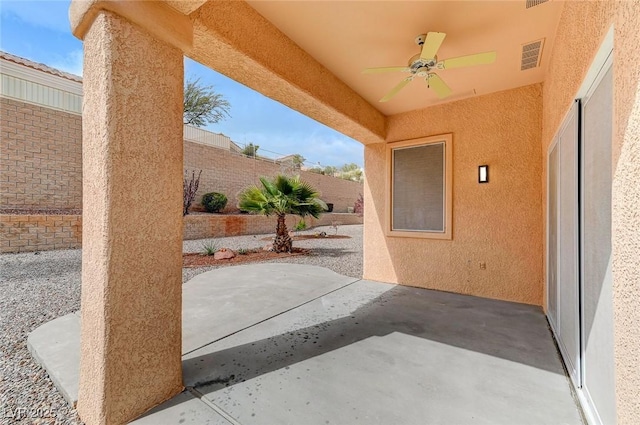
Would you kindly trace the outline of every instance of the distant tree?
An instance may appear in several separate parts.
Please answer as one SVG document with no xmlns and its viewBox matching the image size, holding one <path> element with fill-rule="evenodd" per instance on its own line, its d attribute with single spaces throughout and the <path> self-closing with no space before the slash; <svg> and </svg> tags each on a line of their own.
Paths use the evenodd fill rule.
<svg viewBox="0 0 640 425">
<path fill-rule="evenodd" d="M 201 127 L 207 124 L 214 124 L 230 116 L 230 110 L 231 106 L 222 94 L 214 92 L 213 86 L 207 86 L 200 83 L 200 78 L 195 79 L 189 79 L 185 82 L 184 93 L 184 100 L 183 123 Z"/>
<path fill-rule="evenodd" d="M 252 143 L 250 143 L 244 147 L 242 151 L 242 155 L 243 154 L 250 157 L 255 157 L 259 148 L 259 146 Z"/>
<path fill-rule="evenodd" d="M 325 166 L 323 171 L 325 175 L 334 176 L 338 171 L 337 167 L 333 166 Z"/>
<path fill-rule="evenodd" d="M 353 163 L 349 163 L 342 166 L 338 175 L 338 177 L 348 180 L 355 181 L 359 182 L 363 180 L 363 172 L 361 168 L 357 164 Z"/>
<path fill-rule="evenodd" d="M 310 168 L 306 171 L 308 171 L 313 173 L 322 174 L 324 175 L 325 173 L 323 168 L 319 166 L 315 166 Z"/>
<path fill-rule="evenodd" d="M 292 157 L 292 159 L 293 167 L 296 169 L 300 169 L 306 160 L 302 155 L 298 154 L 294 154 Z"/>
<path fill-rule="evenodd" d="M 340 171 L 345 172 L 350 172 L 355 170 L 359 170 L 360 168 L 357 164 L 353 163 L 343 165 L 340 169 Z"/>
</svg>

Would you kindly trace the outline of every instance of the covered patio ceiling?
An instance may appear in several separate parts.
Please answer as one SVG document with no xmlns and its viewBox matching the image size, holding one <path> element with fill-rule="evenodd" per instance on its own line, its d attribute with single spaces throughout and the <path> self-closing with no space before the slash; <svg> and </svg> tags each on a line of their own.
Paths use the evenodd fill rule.
<svg viewBox="0 0 640 425">
<path fill-rule="evenodd" d="M 480 1 L 372 2 L 288 2 L 270 1 L 222 2 L 201 0 L 154 2 L 108 2 L 94 0 L 72 3 L 70 17 L 74 34 L 81 39 L 100 9 L 110 10 L 141 26 L 158 38 L 178 47 L 189 57 L 251 88 L 365 144 L 386 141 L 388 123 L 386 117 L 443 103 L 543 82 L 564 2 L 523 0 L 495 2 Z M 419 77 L 388 102 L 380 103 L 380 99 L 409 74 L 400 72 L 363 75 L 362 70 L 369 67 L 405 66 L 410 58 L 421 50 L 414 40 L 416 36 L 429 32 L 445 32 L 446 36 L 437 55 L 438 60 L 491 51 L 498 53 L 496 63 L 465 68 L 435 71 L 452 88 L 452 95 L 440 100 Z M 544 43 L 538 67 L 521 71 L 522 45 L 543 39 Z"/>
<path fill-rule="evenodd" d="M 310 1 L 306 2 L 248 1 L 251 6 L 326 68 L 385 115 L 392 115 L 477 95 L 482 95 L 532 84 L 543 81 L 563 3 L 558 1 L 536 2 L 518 0 L 514 1 L 488 1 L 334 2 Z M 393 87 L 409 74 L 396 72 L 363 76 L 362 69 L 370 67 L 405 66 L 410 58 L 421 51 L 414 41 L 416 35 L 432 32 L 446 32 L 446 37 L 438 52 L 438 60 L 491 51 L 498 52 L 495 64 L 437 71 L 454 92 L 450 97 L 440 100 L 433 91 L 426 89 L 424 82 L 416 79 L 391 100 L 385 103 L 377 102 Z M 544 46 L 539 67 L 520 71 L 522 46 L 544 38 Z M 532 3 L 540 3 L 527 8 Z"/>
</svg>

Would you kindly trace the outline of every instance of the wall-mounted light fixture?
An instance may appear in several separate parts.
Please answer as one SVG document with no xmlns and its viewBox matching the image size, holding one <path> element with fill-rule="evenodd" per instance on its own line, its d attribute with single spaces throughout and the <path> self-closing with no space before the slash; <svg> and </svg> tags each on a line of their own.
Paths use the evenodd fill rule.
<svg viewBox="0 0 640 425">
<path fill-rule="evenodd" d="M 489 181 L 489 170 L 488 165 L 480 165 L 478 168 L 478 182 L 481 183 L 488 183 Z"/>
</svg>

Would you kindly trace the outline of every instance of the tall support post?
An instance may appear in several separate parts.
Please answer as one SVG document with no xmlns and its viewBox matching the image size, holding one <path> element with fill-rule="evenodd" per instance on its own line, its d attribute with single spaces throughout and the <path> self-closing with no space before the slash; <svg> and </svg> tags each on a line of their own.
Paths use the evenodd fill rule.
<svg viewBox="0 0 640 425">
<path fill-rule="evenodd" d="M 84 422 L 91 425 L 124 423 L 182 391 L 181 353 L 182 215 L 183 143 L 182 136 L 183 56 L 180 50 L 155 38 L 139 27 L 111 12 L 99 11 L 84 38 L 83 163 L 83 217 L 81 362 L 78 411 Z"/>
</svg>

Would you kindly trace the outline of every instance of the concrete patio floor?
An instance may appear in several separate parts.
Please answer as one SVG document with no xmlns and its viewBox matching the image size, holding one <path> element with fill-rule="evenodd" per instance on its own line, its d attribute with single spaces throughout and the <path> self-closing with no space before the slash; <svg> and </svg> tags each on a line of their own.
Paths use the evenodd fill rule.
<svg viewBox="0 0 640 425">
<path fill-rule="evenodd" d="M 139 424 L 405 424 L 582 424 L 582 416 L 576 404 L 543 313 L 538 307 L 343 277 L 325 268 L 294 264 L 256 264 L 214 270 L 194 277 L 183 288 L 183 370 L 185 391 L 132 423 Z M 77 400 L 79 336 L 79 315 L 67 315 L 39 327 L 29 337 L 29 348 L 71 404 Z"/>
</svg>

